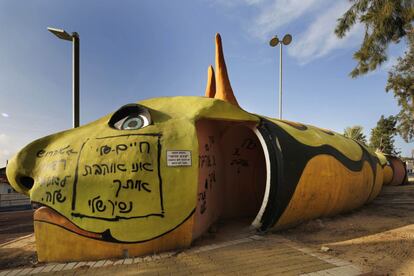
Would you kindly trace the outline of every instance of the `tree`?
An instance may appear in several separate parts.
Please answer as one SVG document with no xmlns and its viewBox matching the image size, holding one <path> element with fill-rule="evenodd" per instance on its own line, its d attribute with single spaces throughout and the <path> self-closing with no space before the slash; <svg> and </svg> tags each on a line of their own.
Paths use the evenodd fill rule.
<svg viewBox="0 0 414 276">
<path fill-rule="evenodd" d="M 365 26 L 365 35 L 362 43 L 360 49 L 355 52 L 353 57 L 357 62 L 357 66 L 349 73 L 353 78 L 374 70 L 385 61 L 387 60 L 387 55 L 386 51 L 390 43 L 399 43 L 402 38 L 413 31 L 412 21 L 414 20 L 414 0 L 350 0 L 353 4 L 338 21 L 335 31 L 336 35 L 340 38 L 345 37 L 348 31 L 358 22 Z"/>
<path fill-rule="evenodd" d="M 394 146 L 394 137 L 396 133 L 396 127 L 397 118 L 394 116 L 390 116 L 386 118 L 382 115 L 380 119 L 377 123 L 377 126 L 371 130 L 370 145 L 373 149 L 377 149 L 384 153 L 389 154 L 400 154 L 396 150 Z"/>
<path fill-rule="evenodd" d="M 366 137 L 363 133 L 363 128 L 364 127 L 356 125 L 358 126 L 347 127 L 344 131 L 344 136 L 350 138 L 359 142 L 365 145 L 366 145 L 367 141 L 366 142 Z"/>
<path fill-rule="evenodd" d="M 414 136 L 414 34 L 410 34 L 407 36 L 410 45 L 404 57 L 398 59 L 398 62 L 389 73 L 386 89 L 387 92 L 391 90 L 394 92 L 394 96 L 398 101 L 401 110 L 397 117 L 399 124 L 397 128 L 400 135 L 407 142 L 413 140 Z"/>
<path fill-rule="evenodd" d="M 398 123 L 398 131 L 405 141 L 408 142 L 414 138 L 414 89 L 413 85 L 414 81 L 414 29 L 413 25 L 414 17 L 414 0 L 349 0 L 353 4 L 338 21 L 335 31 L 336 35 L 340 38 L 345 37 L 347 33 L 355 24 L 360 23 L 365 27 L 365 35 L 359 50 L 356 51 L 353 56 L 357 63 L 356 67 L 351 71 L 350 76 L 354 78 L 375 70 L 380 65 L 387 60 L 387 49 L 390 43 L 399 43 L 403 38 L 407 45 L 407 50 L 403 58 L 398 58 L 398 62 L 389 73 L 386 91 L 393 91 L 401 110 L 397 117 Z"/>
</svg>

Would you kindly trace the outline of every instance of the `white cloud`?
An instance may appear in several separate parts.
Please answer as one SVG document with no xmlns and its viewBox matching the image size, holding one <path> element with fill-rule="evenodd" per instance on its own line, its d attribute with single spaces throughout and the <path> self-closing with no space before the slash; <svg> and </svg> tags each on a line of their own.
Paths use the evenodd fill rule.
<svg viewBox="0 0 414 276">
<path fill-rule="evenodd" d="M 262 39 L 267 39 L 279 28 L 296 20 L 303 15 L 310 12 L 314 11 L 320 7 L 326 0 L 276 0 L 269 2 L 265 3 L 261 3 L 261 12 L 257 17 L 253 19 L 253 24 L 249 30 L 251 34 Z"/>
<path fill-rule="evenodd" d="M 329 55 L 336 49 L 343 49 L 355 47 L 362 41 L 363 27 L 358 24 L 352 28 L 345 38 L 339 39 L 334 33 L 337 21 L 351 5 L 350 1 L 311 0 L 213 0 L 218 4 L 225 6 L 250 6 L 254 5 L 255 10 L 251 10 L 252 18 L 243 19 L 250 21 L 246 30 L 252 37 L 267 40 L 275 34 L 282 34 L 286 32 L 286 29 L 293 29 L 297 30 L 299 25 L 300 30 L 293 33 L 293 41 L 287 50 L 288 54 L 296 59 L 301 65 Z"/>
<path fill-rule="evenodd" d="M 5 113 L 1 113 L 1 116 L 7 118 L 9 117 L 9 114 Z"/>
<path fill-rule="evenodd" d="M 304 32 L 300 34 L 292 45 L 288 49 L 289 55 L 297 59 L 300 63 L 304 64 L 327 55 L 336 49 L 349 48 L 358 45 L 362 39 L 363 29 L 361 25 L 354 26 L 345 38 L 341 39 L 337 38 L 334 32 L 337 20 L 349 7 L 349 3 L 343 2 L 339 2 L 332 6 L 319 16 L 316 19 Z"/>
</svg>

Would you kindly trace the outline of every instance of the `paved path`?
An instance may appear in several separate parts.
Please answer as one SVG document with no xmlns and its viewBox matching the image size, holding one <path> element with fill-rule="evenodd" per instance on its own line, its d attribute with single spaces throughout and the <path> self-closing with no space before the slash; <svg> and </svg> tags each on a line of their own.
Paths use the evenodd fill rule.
<svg viewBox="0 0 414 276">
<path fill-rule="evenodd" d="M 264 236 L 254 235 L 244 238 L 192 248 L 181 252 L 172 252 L 140 258 L 132 258 L 117 260 L 105 260 L 90 262 L 78 262 L 55 264 L 51 264 L 30 268 L 0 271 L 0 276 L 25 275 L 34 274 L 53 275 L 345 275 L 349 276 L 362 274 L 359 268 L 345 261 L 325 255 L 292 242 L 274 234 L 268 234 Z"/>
</svg>

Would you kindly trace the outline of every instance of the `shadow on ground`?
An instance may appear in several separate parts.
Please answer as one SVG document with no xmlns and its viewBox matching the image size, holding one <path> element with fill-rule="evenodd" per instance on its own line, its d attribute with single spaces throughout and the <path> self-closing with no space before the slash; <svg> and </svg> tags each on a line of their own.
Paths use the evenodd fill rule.
<svg viewBox="0 0 414 276">
<path fill-rule="evenodd" d="M 0 268 L 3 269 L 20 267 L 24 266 L 27 267 L 31 267 L 31 266 L 36 264 L 37 262 L 37 256 L 34 250 L 26 250 L 18 248 L 0 248 L 0 256 L 2 256 L 0 259 Z"/>
</svg>

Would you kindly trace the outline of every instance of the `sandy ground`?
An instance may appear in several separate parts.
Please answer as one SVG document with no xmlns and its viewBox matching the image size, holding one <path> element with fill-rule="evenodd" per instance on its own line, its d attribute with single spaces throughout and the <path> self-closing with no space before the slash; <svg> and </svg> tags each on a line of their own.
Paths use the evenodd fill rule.
<svg viewBox="0 0 414 276">
<path fill-rule="evenodd" d="M 0 245 L 0 270 L 2 269 L 20 267 L 34 267 L 37 263 L 37 258 L 35 249 L 35 245 L 34 234 L 29 234 L 31 235 L 24 236 L 17 239 L 13 242 Z"/>
<path fill-rule="evenodd" d="M 362 268 L 371 275 L 414 275 L 414 185 L 396 187 L 385 187 L 378 198 L 370 204 L 350 213 L 334 217 L 314 220 L 303 224 L 295 228 L 276 233 L 294 241 L 302 243 L 309 247 L 319 250 L 324 246 L 325 253 L 354 263 Z M 36 266 L 36 255 L 33 235 L 29 235 L 12 242 L 0 244 L 0 269 L 24 266 Z M 229 239 L 236 239 L 253 233 L 252 229 L 248 227 L 247 221 L 240 220 L 229 223 L 218 223 L 201 239 L 195 242 L 195 245 L 201 245 L 220 242 Z"/>
<path fill-rule="evenodd" d="M 326 253 L 351 262 L 363 268 L 365 272 L 370 272 L 375 275 L 414 275 L 414 184 L 405 186 L 393 187 L 384 187 L 379 197 L 370 204 L 350 213 L 327 219 L 320 219 L 305 223 L 293 229 L 286 230 L 278 233 L 291 240 L 303 243 L 307 246 L 317 249 L 325 247 L 323 251 L 329 250 Z"/>
</svg>

